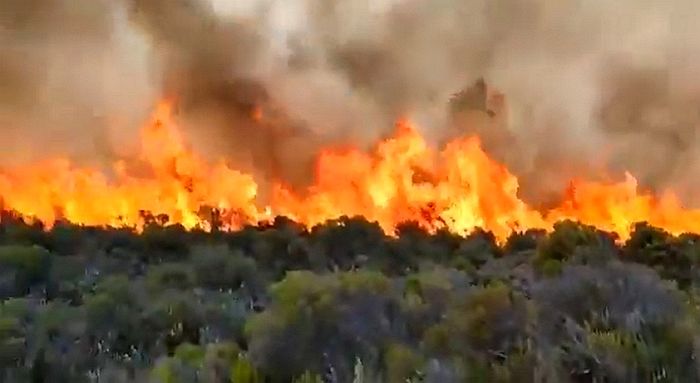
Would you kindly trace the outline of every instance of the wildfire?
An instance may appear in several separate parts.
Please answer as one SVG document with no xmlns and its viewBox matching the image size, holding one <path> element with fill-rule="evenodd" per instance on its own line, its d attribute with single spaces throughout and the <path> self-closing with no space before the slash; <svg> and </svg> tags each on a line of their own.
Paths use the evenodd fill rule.
<svg viewBox="0 0 700 383">
<path fill-rule="evenodd" d="M 439 151 L 432 149 L 407 120 L 397 122 L 394 135 L 378 144 L 369 152 L 352 149 L 327 149 L 318 154 L 314 183 L 303 193 L 295 192 L 281 182 L 274 184 L 269 205 L 262 206 L 257 199 L 258 187 L 252 175 L 238 171 L 223 161 L 213 163 L 206 161 L 186 146 L 178 130 L 168 102 L 162 102 L 141 132 L 140 156 L 136 161 L 124 159 L 113 164 L 113 174 L 106 174 L 98 170 L 78 167 L 63 158 L 0 171 L 0 207 L 40 220 L 49 226 L 61 219 L 84 225 L 144 227 L 147 212 L 169 223 L 178 223 L 188 228 L 209 228 L 212 218 L 205 213 L 214 209 L 220 212 L 223 228 L 231 229 L 283 215 L 309 226 L 342 216 L 360 215 L 377 222 L 389 234 L 401 222 L 414 221 L 430 231 L 445 228 L 464 235 L 479 227 L 491 231 L 502 241 L 513 231 L 534 228 L 550 229 L 560 219 L 573 219 L 616 233 L 623 239 L 629 236 L 632 224 L 645 221 L 674 233 L 700 232 L 700 210 L 685 210 L 671 192 L 658 197 L 639 191 L 635 178 L 628 174 L 624 181 L 615 183 L 573 181 L 566 197 L 558 207 L 546 212 L 539 212 L 518 198 L 518 179 L 483 151 L 476 136 L 455 139 Z"/>
</svg>

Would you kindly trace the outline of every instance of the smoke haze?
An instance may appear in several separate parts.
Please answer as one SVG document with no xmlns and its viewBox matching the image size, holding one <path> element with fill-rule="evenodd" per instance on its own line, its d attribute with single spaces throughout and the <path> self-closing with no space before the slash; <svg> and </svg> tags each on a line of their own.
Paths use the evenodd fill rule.
<svg viewBox="0 0 700 383">
<path fill-rule="evenodd" d="M 435 145 L 456 134 L 479 133 L 488 152 L 520 176 L 525 199 L 544 203 L 573 176 L 618 177 L 627 169 L 645 186 L 660 189 L 671 186 L 690 203 L 699 186 L 695 176 L 700 169 L 698 136 L 700 75 L 696 62 L 700 55 L 700 27 L 695 20 L 700 6 L 689 0 L 629 0 L 613 2 L 601 0 L 555 2 L 544 0 L 406 0 L 384 1 L 332 0 L 268 0 L 237 2 L 218 0 L 7 0 L 0 3 L 0 138 L 4 142 L 3 165 L 58 153 L 86 161 L 108 161 L 111 154 L 127 152 L 145 115 L 161 96 L 176 99 L 182 124 L 194 146 L 213 156 L 223 155 L 263 178 L 282 177 L 301 185 L 309 177 L 312 158 L 319 145 L 351 142 L 364 146 L 389 132 L 396 117 L 409 116 Z"/>
</svg>

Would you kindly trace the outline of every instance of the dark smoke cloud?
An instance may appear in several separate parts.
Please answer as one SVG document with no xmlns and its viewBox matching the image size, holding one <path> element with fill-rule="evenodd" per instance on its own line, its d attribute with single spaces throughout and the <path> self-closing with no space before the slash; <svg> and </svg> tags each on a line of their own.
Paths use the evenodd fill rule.
<svg viewBox="0 0 700 383">
<path fill-rule="evenodd" d="M 164 93 L 174 98 L 183 115 L 189 120 L 190 133 L 209 151 L 227 155 L 238 165 L 265 178 L 283 178 L 296 181 L 309 174 L 314 151 L 308 144 L 316 138 L 303 126 L 290 118 L 282 107 L 276 106 L 268 88 L 255 73 L 267 52 L 267 42 L 260 26 L 262 19 L 238 20 L 217 15 L 210 3 L 194 0 L 128 0 L 129 10 L 132 21 L 146 32 L 159 58 Z"/>
<path fill-rule="evenodd" d="M 682 191 L 698 190 L 694 175 L 700 168 L 697 133 L 700 85 L 698 25 L 694 18 L 700 6 L 689 0 L 656 1 L 650 0 L 552 2 L 544 0 L 400 0 L 388 1 L 324 0 L 251 0 L 252 7 L 221 0 L 56 0 L 34 1 L 0 1 L 0 106 L 3 138 L 9 137 L 20 154 L 47 142 L 95 154 L 121 149 L 123 137 L 131 136 L 154 101 L 164 95 L 176 98 L 183 125 L 197 149 L 213 156 L 224 155 L 264 178 L 281 176 L 301 184 L 308 177 L 312 157 L 318 145 L 349 141 L 365 145 L 386 134 L 397 116 L 410 116 L 434 144 L 457 134 L 480 134 L 486 150 L 520 176 L 525 198 L 546 203 L 551 193 L 562 189 L 572 176 L 616 176 L 629 169 L 646 186 L 659 189 L 670 186 Z M 222 12 L 233 5 L 241 5 L 239 10 Z M 124 132 L 112 126 L 129 127 Z"/>
<path fill-rule="evenodd" d="M 427 124 L 432 134 L 460 131 L 480 134 L 488 151 L 520 176 L 524 195 L 531 200 L 543 200 L 553 190 L 563 190 L 570 177 L 619 177 L 624 169 L 632 171 L 645 187 L 658 188 L 688 184 L 688 171 L 698 168 L 696 132 L 700 75 L 693 65 L 699 57 L 698 25 L 692 21 L 700 6 L 688 0 L 661 2 L 648 0 L 615 2 L 597 1 L 554 2 L 541 0 L 395 1 L 377 12 L 369 2 L 307 0 L 309 21 L 296 38 L 306 42 L 305 62 L 324 67 L 346 80 L 354 90 L 363 93 L 389 115 L 407 111 Z M 444 118 L 444 101 L 463 86 L 468 87 L 483 75 L 492 95 L 496 89 L 505 95 L 507 105 L 497 117 L 493 111 L 473 109 L 455 114 L 448 122 Z M 498 96 L 490 102 L 500 103 Z"/>
</svg>

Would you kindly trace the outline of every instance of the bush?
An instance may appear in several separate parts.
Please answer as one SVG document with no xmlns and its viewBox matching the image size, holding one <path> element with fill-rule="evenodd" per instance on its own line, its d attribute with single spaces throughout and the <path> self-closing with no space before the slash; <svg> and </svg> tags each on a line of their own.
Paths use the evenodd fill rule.
<svg viewBox="0 0 700 383">
<path fill-rule="evenodd" d="M 257 292 L 259 282 L 257 278 L 258 271 L 255 261 L 251 258 L 245 257 L 239 252 L 232 253 L 227 246 L 200 246 L 193 250 L 192 260 L 198 285 L 211 289 L 224 290 L 231 290 L 235 291 L 245 286 L 250 292 Z"/>
<path fill-rule="evenodd" d="M 15 284 L 16 294 L 21 295 L 26 294 L 31 286 L 47 281 L 50 271 L 51 263 L 51 257 L 49 252 L 43 248 L 35 246 L 7 245 L 5 246 L 0 246 L 0 269 L 12 271 L 15 273 Z"/>
<path fill-rule="evenodd" d="M 190 266 L 183 263 L 168 263 L 152 267 L 147 276 L 149 286 L 153 289 L 168 289 L 185 290 L 189 289 L 195 285 L 195 275 Z"/>
<path fill-rule="evenodd" d="M 187 231 L 152 221 L 142 236 L 128 229 L 89 228 L 62 223 L 51 231 L 3 217 L 0 227 L 0 359 L 0 380 L 69 382 L 89 380 L 124 381 L 232 382 L 318 381 L 483 382 L 651 381 L 698 382 L 696 363 L 700 344 L 700 300 L 698 296 L 700 236 L 693 234 L 675 236 L 645 224 L 637 225 L 630 239 L 620 247 L 609 234 L 569 221 L 558 223 L 550 235 L 537 230 L 512 235 L 501 248 L 490 233 L 478 230 L 465 238 L 442 230 L 432 235 L 411 222 L 400 226 L 395 236 L 385 236 L 377 224 L 361 218 L 341 218 L 308 230 L 286 219 L 233 232 Z"/>
<path fill-rule="evenodd" d="M 598 231 L 593 227 L 584 225 L 568 220 L 555 223 L 553 232 L 544 239 L 539 242 L 537 249 L 537 254 L 535 260 L 535 265 L 542 267 L 550 260 L 561 262 L 565 261 L 573 257 L 578 248 L 582 248 L 605 249 L 605 239 L 604 234 Z"/>
</svg>

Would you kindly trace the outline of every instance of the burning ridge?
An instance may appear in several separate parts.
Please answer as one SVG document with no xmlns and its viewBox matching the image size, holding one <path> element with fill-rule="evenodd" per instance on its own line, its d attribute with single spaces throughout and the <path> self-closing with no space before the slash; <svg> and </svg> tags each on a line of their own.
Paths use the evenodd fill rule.
<svg viewBox="0 0 700 383">
<path fill-rule="evenodd" d="M 639 189 L 635 177 L 627 173 L 623 181 L 595 182 L 578 179 L 572 181 L 562 200 L 554 207 L 542 211 L 531 206 L 518 196 L 519 180 L 504 166 L 486 155 L 477 136 L 456 137 L 437 150 L 430 146 L 408 120 L 398 120 L 393 134 L 366 151 L 353 147 L 323 149 L 316 159 L 313 181 L 304 191 L 291 187 L 282 180 L 273 180 L 263 201 L 261 187 L 252 175 L 237 169 L 225 161 L 210 162 L 190 149 L 181 135 L 170 102 L 164 100 L 156 108 L 151 118 L 141 131 L 141 145 L 138 157 L 115 160 L 111 173 L 75 165 L 67 158 L 56 158 L 38 163 L 0 170 L 0 200 L 2 209 L 15 212 L 28 219 L 37 219 L 49 227 L 59 219 L 90 226 L 126 226 L 140 230 L 149 219 L 191 228 L 234 230 L 244 225 L 266 222 L 277 216 L 285 216 L 309 227 L 343 216 L 362 216 L 377 223 L 389 234 L 400 224 L 411 221 L 430 231 L 442 229 L 465 235 L 479 228 L 492 232 L 501 241 L 513 232 L 531 229 L 551 229 L 557 221 L 571 219 L 615 233 L 623 240 L 629 236 L 635 222 L 646 222 L 675 234 L 700 231 L 700 210 L 685 209 L 672 192 L 657 196 Z"/>
</svg>

